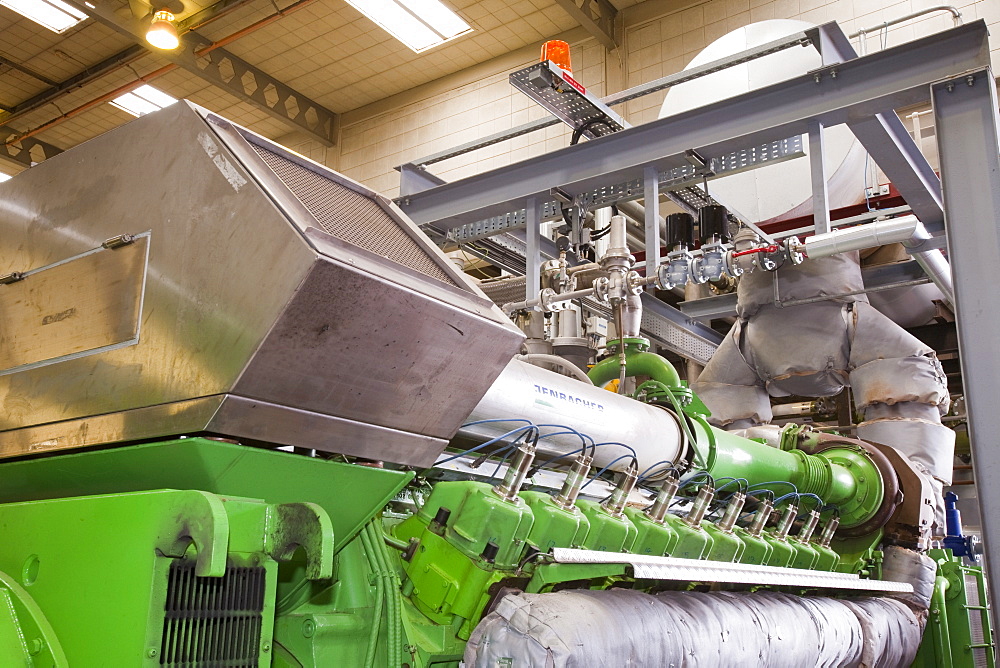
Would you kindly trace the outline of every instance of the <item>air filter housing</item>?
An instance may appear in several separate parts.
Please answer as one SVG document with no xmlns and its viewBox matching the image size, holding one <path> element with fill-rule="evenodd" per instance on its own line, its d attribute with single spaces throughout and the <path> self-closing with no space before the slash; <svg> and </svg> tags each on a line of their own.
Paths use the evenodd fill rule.
<svg viewBox="0 0 1000 668">
<path fill-rule="evenodd" d="M 523 335 L 387 198 L 185 101 L 132 122 L 32 168 L 0 186 L 0 276 L 20 271 L 24 278 L 0 286 L 0 457 L 200 432 L 251 441 L 293 445 L 415 465 L 431 463 L 519 347 Z"/>
</svg>

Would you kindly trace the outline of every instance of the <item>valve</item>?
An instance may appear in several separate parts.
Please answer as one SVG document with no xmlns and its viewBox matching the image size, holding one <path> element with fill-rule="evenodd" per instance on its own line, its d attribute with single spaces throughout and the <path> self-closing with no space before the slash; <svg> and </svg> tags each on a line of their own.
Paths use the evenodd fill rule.
<svg viewBox="0 0 1000 668">
<path fill-rule="evenodd" d="M 983 550 L 978 537 L 974 535 L 963 535 L 962 528 L 961 512 L 957 508 L 958 495 L 953 492 L 949 492 L 944 495 L 947 534 L 943 540 L 944 547 L 951 550 L 955 556 L 964 557 L 973 563 L 978 563 Z"/>
</svg>

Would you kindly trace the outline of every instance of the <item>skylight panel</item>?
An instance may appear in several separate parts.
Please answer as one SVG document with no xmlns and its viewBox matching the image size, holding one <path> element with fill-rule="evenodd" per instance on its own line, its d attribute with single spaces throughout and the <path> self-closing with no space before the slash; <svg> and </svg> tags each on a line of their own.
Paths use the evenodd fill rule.
<svg viewBox="0 0 1000 668">
<path fill-rule="evenodd" d="M 56 33 L 63 33 L 87 18 L 86 14 L 59 0 L 0 0 L 0 5 L 4 6 Z"/>
<path fill-rule="evenodd" d="M 140 116 L 157 111 L 178 101 L 177 99 L 149 85 L 144 85 L 129 93 L 126 93 L 112 100 L 110 104 L 134 116 Z"/>
<path fill-rule="evenodd" d="M 438 0 L 348 0 L 349 3 L 396 38 L 417 53 L 430 49 L 458 36 L 471 32 L 472 27 Z"/>
</svg>

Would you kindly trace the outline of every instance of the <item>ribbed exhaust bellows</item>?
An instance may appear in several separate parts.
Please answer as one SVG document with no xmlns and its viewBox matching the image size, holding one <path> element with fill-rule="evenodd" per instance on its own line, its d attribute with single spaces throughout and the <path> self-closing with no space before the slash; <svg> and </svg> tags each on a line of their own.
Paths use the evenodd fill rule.
<svg viewBox="0 0 1000 668">
<path fill-rule="evenodd" d="M 907 666 L 913 661 L 921 640 L 922 626 L 913 611 L 901 601 L 887 597 L 858 598 L 847 600 L 776 593 L 697 592 L 666 591 L 656 595 L 622 589 L 599 591 L 584 590 L 507 596 L 477 627 L 470 638 L 463 660 L 471 668 L 486 668 L 500 665 L 578 668 L 600 666 L 698 666 L 704 668 L 729 668 L 735 666 Z"/>
</svg>

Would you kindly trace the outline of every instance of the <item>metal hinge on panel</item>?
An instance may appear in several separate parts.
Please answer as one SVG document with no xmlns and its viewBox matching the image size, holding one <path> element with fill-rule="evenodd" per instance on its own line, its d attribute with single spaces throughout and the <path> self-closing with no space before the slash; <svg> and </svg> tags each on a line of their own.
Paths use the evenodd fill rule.
<svg viewBox="0 0 1000 668">
<path fill-rule="evenodd" d="M 122 234 L 108 239 L 102 243 L 102 247 L 106 249 L 116 249 L 130 244 L 134 242 L 135 238 L 132 234 Z"/>
<path fill-rule="evenodd" d="M 0 285 L 5 285 L 14 283 L 23 280 L 25 276 L 23 272 L 13 272 L 0 276 Z"/>
</svg>

